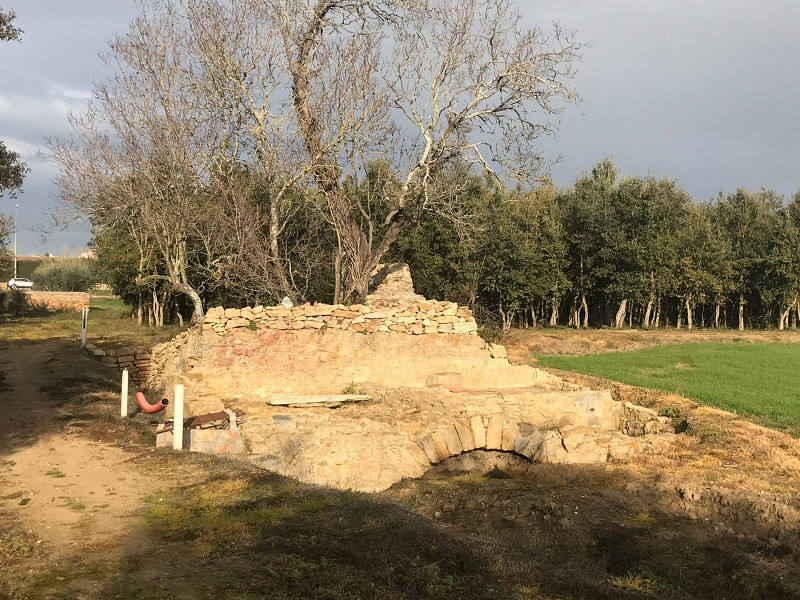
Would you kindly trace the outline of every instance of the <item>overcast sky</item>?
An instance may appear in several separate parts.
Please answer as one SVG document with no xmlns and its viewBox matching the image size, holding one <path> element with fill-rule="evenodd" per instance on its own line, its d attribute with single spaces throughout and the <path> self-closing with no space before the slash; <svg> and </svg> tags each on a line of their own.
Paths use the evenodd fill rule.
<svg viewBox="0 0 800 600">
<path fill-rule="evenodd" d="M 613 155 L 625 174 L 640 175 L 669 173 L 698 200 L 706 200 L 722 189 L 771 187 L 788 196 L 800 189 L 800 35 L 800 0 L 530 0 L 519 3 L 529 22 L 546 27 L 555 20 L 578 33 L 579 39 L 588 43 L 575 85 L 584 101 L 564 114 L 557 139 L 542 144 L 550 154 L 564 156 L 552 174 L 558 184 L 567 185 L 604 155 Z M 44 223 L 55 200 L 54 169 L 35 156 L 46 136 L 67 133 L 66 111 L 84 106 L 94 81 L 106 72 L 98 54 L 111 36 L 125 29 L 136 8 L 131 0 L 0 0 L 1 7 L 18 12 L 18 26 L 25 30 L 22 42 L 0 45 L 0 137 L 32 167 L 19 202 L 20 253 L 60 252 L 67 243 L 71 253 L 88 242 L 89 234 L 77 228 L 50 236 L 42 245 L 35 231 Z M 12 214 L 14 201 L 0 198 L 0 212 Z"/>
</svg>

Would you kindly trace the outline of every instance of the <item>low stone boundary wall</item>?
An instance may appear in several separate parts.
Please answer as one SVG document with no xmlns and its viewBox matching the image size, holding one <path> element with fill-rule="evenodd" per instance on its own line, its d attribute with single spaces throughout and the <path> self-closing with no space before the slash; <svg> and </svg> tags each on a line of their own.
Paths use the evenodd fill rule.
<svg viewBox="0 0 800 600">
<path fill-rule="evenodd" d="M 33 309 L 42 309 L 50 311 L 58 311 L 81 312 L 84 306 L 90 306 L 90 297 L 88 293 L 82 292 L 60 292 L 38 291 L 34 290 L 32 291 L 24 291 L 30 308 Z"/>
<path fill-rule="evenodd" d="M 134 381 L 143 382 L 147 380 L 151 373 L 150 363 L 151 355 L 151 351 L 127 349 L 102 349 L 90 343 L 85 347 L 92 355 L 100 359 L 105 365 L 117 368 L 121 371 L 126 368 L 129 370 L 129 375 Z"/>
<path fill-rule="evenodd" d="M 417 335 L 428 334 L 450 334 L 477 335 L 477 325 L 470 309 L 451 302 L 431 300 L 411 303 L 393 307 L 378 307 L 367 305 L 342 305 L 306 304 L 292 308 L 255 306 L 238 309 L 216 307 L 208 310 L 202 328 L 223 335 L 234 328 L 289 330 L 326 328 L 353 331 L 361 333 L 393 332 Z"/>
</svg>

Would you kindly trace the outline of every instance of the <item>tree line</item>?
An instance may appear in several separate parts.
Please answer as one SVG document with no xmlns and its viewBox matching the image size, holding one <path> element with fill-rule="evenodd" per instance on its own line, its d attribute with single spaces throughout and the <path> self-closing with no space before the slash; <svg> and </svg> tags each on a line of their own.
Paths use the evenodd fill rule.
<svg viewBox="0 0 800 600">
<path fill-rule="evenodd" d="M 565 190 L 546 185 L 527 192 L 502 192 L 476 180 L 476 207 L 485 226 L 479 235 L 465 241 L 446 223 L 428 218 L 399 242 L 395 257 L 410 263 L 420 292 L 475 305 L 494 316 L 508 329 L 512 324 L 587 327 L 731 327 L 796 327 L 800 316 L 800 192 L 788 202 L 770 189 L 753 192 L 741 189 L 698 204 L 669 177 L 621 177 L 611 158 L 605 159 Z"/>
</svg>

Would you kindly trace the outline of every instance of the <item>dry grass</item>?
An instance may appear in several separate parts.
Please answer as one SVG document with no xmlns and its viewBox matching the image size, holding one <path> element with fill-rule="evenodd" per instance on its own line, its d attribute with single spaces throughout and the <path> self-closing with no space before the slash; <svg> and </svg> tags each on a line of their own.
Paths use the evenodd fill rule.
<svg viewBox="0 0 800 600">
<path fill-rule="evenodd" d="M 747 330 L 742 332 L 731 330 L 698 329 L 690 331 L 684 329 L 664 328 L 656 330 L 614 329 L 598 329 L 578 330 L 567 328 L 549 328 L 545 329 L 514 329 L 504 335 L 500 343 L 506 345 L 512 358 L 527 362 L 531 356 L 573 356 L 635 350 L 666 345 L 716 342 L 721 343 L 746 343 L 775 342 L 796 343 L 800 342 L 800 330 L 777 331 Z"/>
<path fill-rule="evenodd" d="M 115 347 L 119 346 L 147 348 L 155 344 L 174 337 L 181 329 L 174 326 L 155 328 L 138 326 L 134 319 L 130 318 L 130 308 L 126 307 L 119 299 L 107 293 L 93 292 L 90 300 L 89 341 L 105 346 Z M 36 341 L 59 339 L 79 340 L 81 329 L 81 314 L 73 312 L 59 312 L 51 313 L 39 311 L 28 315 L 17 317 L 0 312 L 0 339 L 7 342 Z"/>
</svg>

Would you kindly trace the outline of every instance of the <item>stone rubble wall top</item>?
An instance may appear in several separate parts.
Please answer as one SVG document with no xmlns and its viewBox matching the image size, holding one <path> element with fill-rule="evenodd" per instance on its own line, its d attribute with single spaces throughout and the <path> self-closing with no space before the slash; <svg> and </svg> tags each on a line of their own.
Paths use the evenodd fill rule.
<svg viewBox="0 0 800 600">
<path fill-rule="evenodd" d="M 289 330 L 329 328 L 363 333 L 392 332 L 415 335 L 430 334 L 445 334 L 476 335 L 478 326 L 470 309 L 452 302 L 431 300 L 423 300 L 418 302 L 385 304 L 379 307 L 368 304 L 347 305 L 305 304 L 290 308 L 279 306 L 272 307 L 258 306 L 239 309 L 217 306 L 207 311 L 202 327 L 220 335 L 237 328 Z"/>
</svg>

